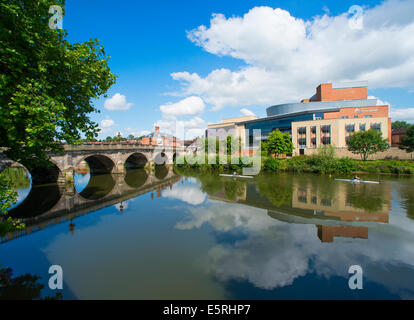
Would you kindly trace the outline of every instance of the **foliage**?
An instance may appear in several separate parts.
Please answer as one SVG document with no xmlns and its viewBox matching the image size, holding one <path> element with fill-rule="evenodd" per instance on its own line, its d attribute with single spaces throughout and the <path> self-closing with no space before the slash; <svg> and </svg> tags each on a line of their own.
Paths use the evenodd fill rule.
<svg viewBox="0 0 414 320">
<path fill-rule="evenodd" d="M 410 125 L 412 126 L 409 126 L 405 134 L 401 139 L 401 141 L 399 147 L 400 149 L 405 150 L 407 151 L 405 152 L 414 152 L 414 125 Z"/>
<path fill-rule="evenodd" d="M 405 121 L 396 121 L 392 122 L 392 129 L 397 129 L 406 128 L 410 127 L 410 124 Z"/>
<path fill-rule="evenodd" d="M 17 199 L 17 193 L 13 190 L 11 182 L 5 177 L 2 172 L 2 174 L 0 174 L 0 216 L 4 216 L 7 215 L 9 208 L 13 206 L 16 203 Z"/>
<path fill-rule="evenodd" d="M 13 189 L 12 184 L 8 178 L 2 173 L 0 175 L 0 237 L 7 233 L 13 231 L 24 228 L 26 226 L 18 220 L 14 220 L 10 217 L 7 217 L 8 212 L 11 207 L 16 203 L 17 199 L 17 193 Z"/>
<path fill-rule="evenodd" d="M 355 154 L 360 154 L 362 159 L 362 160 L 366 161 L 370 155 L 374 154 L 378 152 L 386 151 L 389 147 L 388 140 L 382 138 L 382 133 L 371 129 L 367 131 L 360 131 L 355 133 L 350 136 L 347 142 L 348 150 Z"/>
<path fill-rule="evenodd" d="M 237 138 L 231 135 L 228 135 L 226 139 L 226 147 L 227 155 L 232 155 L 235 151 L 237 155 L 238 154 L 241 152 L 241 137 L 239 137 Z"/>
<path fill-rule="evenodd" d="M 48 164 L 47 150 L 57 153 L 63 151 L 61 142 L 79 143 L 82 133 L 87 139 L 96 137 L 99 130 L 97 125 L 88 117 L 90 113 L 99 111 L 92 105 L 92 100 L 106 93 L 110 86 L 115 83 L 115 78 L 108 66 L 108 57 L 97 39 L 84 42 L 71 44 L 66 39 L 68 33 L 64 30 L 51 30 L 48 25 L 51 15 L 48 11 L 51 5 L 64 6 L 65 0 L 3 0 L 0 4 L 0 126 L 0 145 L 6 148 L 5 154 L 10 158 L 23 164 L 30 169 L 32 166 Z"/>
<path fill-rule="evenodd" d="M 279 130 L 274 130 L 274 131 L 270 133 L 268 138 L 266 141 L 262 143 L 262 150 L 266 150 L 269 155 L 272 154 L 276 154 L 276 156 L 286 154 L 290 154 L 292 153 L 294 148 L 291 139 L 290 135 L 286 133 L 283 133 Z"/>
<path fill-rule="evenodd" d="M 41 299 L 41 292 L 45 285 L 38 283 L 41 277 L 29 274 L 25 274 L 17 277 L 13 277 L 13 272 L 11 268 L 2 268 L 0 264 L 0 300 L 34 300 Z M 53 296 L 48 296 L 44 298 L 47 300 L 57 300 L 62 299 L 62 294 L 58 293 Z"/>
</svg>

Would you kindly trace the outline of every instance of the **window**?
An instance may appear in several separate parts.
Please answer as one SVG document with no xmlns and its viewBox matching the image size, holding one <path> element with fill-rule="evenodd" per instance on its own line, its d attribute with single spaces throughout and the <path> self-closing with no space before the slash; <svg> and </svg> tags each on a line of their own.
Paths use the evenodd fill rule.
<svg viewBox="0 0 414 320">
<path fill-rule="evenodd" d="M 301 149 L 304 149 L 302 148 L 306 147 L 306 138 L 300 138 L 299 140 L 298 138 L 298 143 Z"/>
<path fill-rule="evenodd" d="M 317 143 L 316 137 L 312 138 L 311 139 L 311 145 L 314 149 L 315 147 L 316 149 Z"/>
<path fill-rule="evenodd" d="M 364 118 L 372 118 L 372 115 L 364 115 Z"/>
<path fill-rule="evenodd" d="M 354 118 L 358 118 L 358 115 L 354 115 Z"/>
<path fill-rule="evenodd" d="M 316 126 L 312 126 L 311 129 L 311 133 L 316 135 Z"/>
<path fill-rule="evenodd" d="M 341 116 L 341 119 L 348 119 L 350 117 L 346 116 Z"/>
<path fill-rule="evenodd" d="M 321 143 L 324 145 L 330 145 L 331 143 L 331 126 L 329 125 L 325 125 L 321 126 Z"/>
<path fill-rule="evenodd" d="M 329 133 L 330 135 L 331 131 L 331 126 L 329 125 L 325 125 L 321 126 L 321 132 L 327 134 L 325 133 Z"/>
<path fill-rule="evenodd" d="M 381 132 L 381 123 L 372 123 L 371 125 L 371 129 L 378 131 L 376 132 Z"/>
<path fill-rule="evenodd" d="M 302 134 L 306 135 L 306 127 L 300 127 L 302 128 L 298 128 L 298 134 Z"/>
<path fill-rule="evenodd" d="M 323 206 L 327 206 L 331 207 L 332 206 L 332 202 L 331 199 L 330 199 L 325 198 L 321 200 L 321 205 Z"/>
<path fill-rule="evenodd" d="M 351 133 L 355 132 L 355 124 L 349 124 L 345 126 L 345 127 L 347 133 Z"/>
<path fill-rule="evenodd" d="M 299 149 L 303 149 L 306 148 L 306 141 L 307 135 L 306 137 L 307 128 L 305 127 L 301 127 L 299 128 L 298 129 L 298 141 Z"/>
<path fill-rule="evenodd" d="M 331 137 L 325 137 L 325 136 L 321 138 L 321 143 L 324 145 L 330 145 L 331 143 Z"/>
<path fill-rule="evenodd" d="M 359 125 L 360 132 L 361 131 L 365 131 L 366 129 L 366 124 L 362 123 Z"/>
</svg>

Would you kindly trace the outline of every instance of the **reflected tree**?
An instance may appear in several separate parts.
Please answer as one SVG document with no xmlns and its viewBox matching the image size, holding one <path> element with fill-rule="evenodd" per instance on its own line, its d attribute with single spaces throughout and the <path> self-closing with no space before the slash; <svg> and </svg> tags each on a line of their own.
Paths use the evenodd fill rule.
<svg viewBox="0 0 414 320">
<path fill-rule="evenodd" d="M 13 272 L 11 268 L 2 268 L 0 265 L 0 300 L 36 300 L 41 299 L 41 292 L 44 287 L 45 286 L 37 282 L 40 280 L 40 276 L 33 275 L 28 273 L 24 275 L 16 277 L 13 277 Z M 62 299 L 62 294 L 58 293 L 54 296 L 48 296 L 43 299 L 47 300 L 57 300 Z"/>
</svg>

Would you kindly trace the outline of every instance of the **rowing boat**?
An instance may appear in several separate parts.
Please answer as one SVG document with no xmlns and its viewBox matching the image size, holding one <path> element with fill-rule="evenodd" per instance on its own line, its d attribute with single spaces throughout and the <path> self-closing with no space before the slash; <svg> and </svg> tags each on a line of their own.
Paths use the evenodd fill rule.
<svg viewBox="0 0 414 320">
<path fill-rule="evenodd" d="M 367 181 L 363 180 L 347 179 L 335 179 L 333 180 L 340 181 L 355 183 L 361 183 L 374 184 L 378 184 L 381 182 L 375 181 Z"/>
<path fill-rule="evenodd" d="M 236 178 L 240 178 L 253 179 L 253 176 L 249 176 L 237 175 L 224 174 L 220 174 L 221 177 L 227 177 Z"/>
</svg>

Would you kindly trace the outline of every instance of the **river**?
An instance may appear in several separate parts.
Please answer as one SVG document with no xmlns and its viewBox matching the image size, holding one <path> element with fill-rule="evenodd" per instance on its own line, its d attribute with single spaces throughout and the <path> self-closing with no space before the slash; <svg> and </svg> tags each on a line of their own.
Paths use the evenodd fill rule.
<svg viewBox="0 0 414 320">
<path fill-rule="evenodd" d="M 368 176 L 363 179 L 380 180 L 380 184 L 354 184 L 334 180 L 327 176 L 300 174 L 262 174 L 250 180 L 219 177 L 217 173 L 159 168 L 154 171 L 132 170 L 124 176 L 77 174 L 75 178 L 75 188 L 63 188 L 56 185 L 31 186 L 29 175 L 20 172 L 15 174 L 15 187 L 19 194 L 19 202 L 11 212 L 12 217 L 25 219 L 27 230 L 3 236 L 0 246 L 0 265 L 11 270 L 15 288 L 8 293 L 20 297 L 43 298 L 57 295 L 48 286 L 50 265 L 60 265 L 63 271 L 63 290 L 57 290 L 62 299 L 414 299 L 414 177 Z M 354 265 L 361 266 L 363 273 L 363 290 L 351 290 L 348 284 L 350 276 L 348 269 Z M 37 290 L 29 294 L 18 280 L 27 274 L 37 283 Z"/>
</svg>

